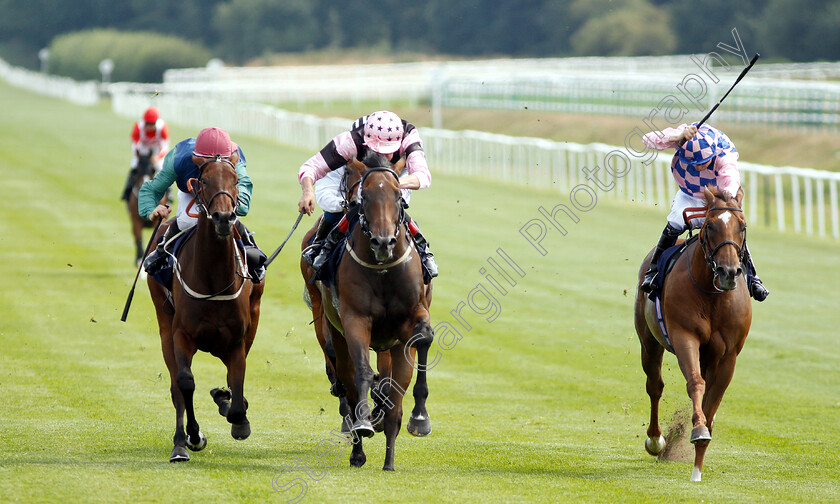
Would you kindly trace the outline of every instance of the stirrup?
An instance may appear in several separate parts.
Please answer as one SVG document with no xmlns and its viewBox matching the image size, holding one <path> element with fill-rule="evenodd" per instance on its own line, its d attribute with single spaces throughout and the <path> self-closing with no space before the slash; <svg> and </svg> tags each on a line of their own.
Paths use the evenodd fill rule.
<svg viewBox="0 0 840 504">
<path fill-rule="evenodd" d="M 752 298 L 759 302 L 764 301 L 769 295 L 769 291 L 757 278 L 753 278 L 750 284 L 749 288 L 749 292 Z"/>
<path fill-rule="evenodd" d="M 153 275 L 159 271 L 165 264 L 166 256 L 161 249 L 155 248 L 145 259 L 143 262 L 143 267 L 148 275 Z"/>
<path fill-rule="evenodd" d="M 653 270 L 649 269 L 645 274 L 644 280 L 640 286 L 640 288 L 643 292 L 650 293 L 653 291 L 654 284 L 656 277 L 658 274 L 658 270 Z"/>
</svg>

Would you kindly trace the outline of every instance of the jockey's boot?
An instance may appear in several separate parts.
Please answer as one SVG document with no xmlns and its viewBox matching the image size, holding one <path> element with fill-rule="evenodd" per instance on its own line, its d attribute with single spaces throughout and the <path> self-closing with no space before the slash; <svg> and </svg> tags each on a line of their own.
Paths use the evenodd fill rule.
<svg viewBox="0 0 840 504">
<path fill-rule="evenodd" d="M 164 250 L 165 243 L 180 232 L 177 222 L 177 220 L 173 220 L 167 229 L 162 239 L 154 250 L 150 252 L 144 261 L 143 266 L 145 270 L 149 275 L 153 275 L 159 271 L 166 263 L 166 254 Z"/>
<path fill-rule="evenodd" d="M 235 226 L 245 247 L 245 256 L 250 278 L 256 284 L 261 283 L 264 279 L 266 274 L 266 270 L 264 263 L 267 259 L 261 251 L 253 238 L 253 233 L 250 232 L 240 219 L 237 219 Z"/>
<path fill-rule="evenodd" d="M 409 222 L 408 228 L 414 241 L 416 248 L 422 259 L 423 269 L 424 283 L 428 284 L 432 278 L 438 277 L 438 268 L 434 259 L 434 255 L 430 250 L 429 244 L 420 231 L 416 222 L 408 216 Z"/>
<path fill-rule="evenodd" d="M 758 276 L 748 248 L 745 242 L 744 247 L 744 264 L 747 275 L 748 288 L 751 296 L 758 302 L 764 301 L 769 296 L 769 291 L 763 284 Z"/>
<path fill-rule="evenodd" d="M 658 261 L 664 251 L 675 244 L 678 237 L 683 231 L 673 228 L 669 223 L 664 229 L 660 237 L 652 256 L 650 266 L 646 273 L 640 288 L 643 292 L 650 293 L 653 289 L 653 284 L 658 272 Z"/>
<path fill-rule="evenodd" d="M 331 230 L 324 241 L 317 255 L 312 262 L 312 266 L 315 271 L 315 275 L 316 279 L 320 279 L 321 277 L 319 272 L 329 259 L 336 246 L 344 237 L 349 225 L 345 216 L 341 221 L 336 225 Z"/>
<path fill-rule="evenodd" d="M 305 249 L 302 254 L 305 260 L 311 265 L 313 265 L 315 259 L 318 254 L 325 239 L 330 231 L 335 225 L 328 222 L 325 215 L 321 220 L 313 240 L 312 244 Z"/>
</svg>

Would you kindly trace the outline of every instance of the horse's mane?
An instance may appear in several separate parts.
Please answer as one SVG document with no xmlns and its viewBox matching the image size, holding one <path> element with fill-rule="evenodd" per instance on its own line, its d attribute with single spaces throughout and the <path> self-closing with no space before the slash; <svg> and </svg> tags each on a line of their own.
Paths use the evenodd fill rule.
<svg viewBox="0 0 840 504">
<path fill-rule="evenodd" d="M 376 152 L 372 150 L 368 150 L 368 151 L 364 158 L 361 160 L 363 164 L 370 168 L 379 167 L 390 167 L 390 162 L 388 158 L 384 155 Z"/>
<path fill-rule="evenodd" d="M 724 191 L 717 187 L 713 187 L 707 186 L 706 189 L 711 195 L 711 199 L 709 198 L 709 194 L 706 195 L 707 207 L 711 208 L 715 206 L 734 206 L 740 208 L 741 206 L 736 197 L 733 197 Z M 715 203 L 718 200 L 720 204 Z"/>
</svg>

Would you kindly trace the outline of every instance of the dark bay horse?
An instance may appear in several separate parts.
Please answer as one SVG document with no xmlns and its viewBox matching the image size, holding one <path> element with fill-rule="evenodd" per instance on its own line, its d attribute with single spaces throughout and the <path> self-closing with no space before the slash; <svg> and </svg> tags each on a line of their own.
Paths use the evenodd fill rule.
<svg viewBox="0 0 840 504">
<path fill-rule="evenodd" d="M 250 425 L 246 415 L 247 403 L 243 394 L 246 358 L 254 339 L 258 324 L 264 283 L 254 284 L 248 273 L 244 255 L 236 246 L 234 238 L 238 192 L 235 165 L 238 157 L 236 153 L 229 159 L 193 157 L 193 162 L 200 167 L 200 178 L 191 180 L 199 213 L 195 232 L 180 249 L 175 266 L 175 272 L 171 294 L 155 280 L 148 278 L 148 284 L 157 315 L 164 359 L 170 373 L 172 401 L 176 410 L 176 425 L 171 462 L 190 460 L 185 446 L 196 452 L 206 447 L 206 437 L 200 431 L 193 409 L 194 379 L 190 368 L 193 356 L 199 350 L 208 352 L 221 359 L 227 368 L 227 384 L 230 390 L 218 388 L 210 391 L 221 413 L 231 424 L 231 435 L 236 439 L 246 439 L 250 434 Z M 183 419 L 185 411 L 187 416 L 186 433 Z M 167 226 L 161 226 L 160 236 Z"/>
<path fill-rule="evenodd" d="M 145 252 L 142 237 L 142 229 L 154 227 L 152 222 L 141 217 L 138 211 L 138 196 L 140 187 L 144 182 L 153 178 L 155 174 L 154 169 L 154 165 L 151 160 L 151 154 L 138 156 L 138 162 L 136 167 L 132 170 L 129 183 L 131 186 L 131 190 L 126 201 L 128 214 L 130 218 L 136 253 L 135 258 L 135 265 L 139 266 Z M 160 203 L 165 204 L 167 199 L 165 195 Z"/>
<path fill-rule="evenodd" d="M 394 453 L 395 441 L 401 425 L 403 397 L 410 383 L 414 367 L 419 371 L 413 392 L 415 403 L 408 425 L 409 433 L 419 436 L 427 435 L 432 429 L 425 406 L 428 390 L 425 376 L 428 350 L 433 340 L 428 311 L 433 289 L 423 283 L 420 260 L 404 222 L 398 176 L 383 156 L 375 155 L 366 159 L 364 164 L 354 160 L 346 167 L 348 199 L 354 199 L 357 185 L 361 185 L 360 222 L 353 230 L 332 286 L 310 281 L 314 272 L 307 262 L 301 258 L 301 271 L 306 282 L 317 337 L 324 351 L 327 374 L 331 381 L 333 394 L 343 396 L 340 411 L 354 442 L 350 461 L 352 466 L 361 467 L 366 461 L 360 437 L 372 437 L 381 421 L 384 425 L 386 440 L 386 456 L 383 470 L 394 470 Z M 370 368 L 370 348 L 377 352 L 378 377 Z M 317 228 L 317 222 L 304 238 L 303 249 Z M 372 415 L 368 395 L 373 396 L 374 406 Z"/>
<path fill-rule="evenodd" d="M 691 481 L 700 481 L 705 453 L 710 442 L 715 415 L 733 375 L 737 357 L 744 346 L 751 324 L 751 303 L 746 280 L 737 278 L 743 274 L 742 260 L 746 236 L 746 223 L 741 207 L 743 191 L 739 189 L 737 196 L 732 199 L 717 189 L 705 189 L 705 220 L 699 232 L 699 239 L 689 245 L 666 278 L 661 293 L 665 326 L 680 368 L 686 380 L 688 393 L 693 405 L 691 441 L 695 447 L 695 458 Z M 647 378 L 646 388 L 652 404 L 645 448 L 652 455 L 659 455 L 666 448 L 658 417 L 659 402 L 664 386 L 661 374 L 661 365 L 666 342 L 657 323 L 654 305 L 639 287 L 652 257 L 649 253 L 640 268 L 635 303 L 635 326 L 641 345 L 641 361 Z M 686 217 L 687 223 L 695 217 Z"/>
</svg>

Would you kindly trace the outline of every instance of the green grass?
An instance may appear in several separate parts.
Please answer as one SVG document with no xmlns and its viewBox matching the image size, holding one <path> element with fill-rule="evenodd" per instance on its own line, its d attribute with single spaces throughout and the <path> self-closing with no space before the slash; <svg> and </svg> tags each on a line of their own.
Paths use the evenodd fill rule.
<svg viewBox="0 0 840 504">
<path fill-rule="evenodd" d="M 451 313 L 477 285 L 490 286 L 479 270 L 500 246 L 526 273 L 504 296 L 496 295 L 502 313 L 492 323 L 468 308 L 462 314 L 471 327 L 453 349 L 441 351 L 440 363 L 429 373 L 433 435 L 420 440 L 402 432 L 397 442 L 396 473 L 383 473 L 384 441 L 381 434 L 365 443 L 369 463 L 361 469 L 349 468 L 346 455 L 332 468 L 313 465 L 317 445 L 338 427 L 337 403 L 329 394 L 322 359 L 302 297 L 295 245 L 313 219 L 308 217 L 270 269 L 259 331 L 249 359 L 246 383 L 253 434 L 247 441 L 234 441 L 206 391 L 224 382 L 224 366 L 208 354 L 198 354 L 193 367 L 198 388 L 196 411 L 209 446 L 185 464 L 168 464 L 175 420 L 151 302 L 144 286 L 139 285 L 127 323 L 118 321 L 135 272 L 128 217 L 118 199 L 127 167 L 131 121 L 115 117 L 105 105 L 84 109 L 0 85 L 0 169 L 5 189 L 0 208 L 0 349 L 0 380 L 6 401 L 0 413 L 0 496 L 8 502 L 283 502 L 293 496 L 272 491 L 272 478 L 285 467 L 307 460 L 317 481 L 301 472 L 278 475 L 280 485 L 299 477 L 308 484 L 304 502 L 833 502 L 838 498 L 840 383 L 837 242 L 751 229 L 751 247 L 772 297 L 754 307 L 753 328 L 719 413 L 701 484 L 690 484 L 690 462 L 658 462 L 643 451 L 648 404 L 632 321 L 632 293 L 638 262 L 654 243 L 664 219 L 663 212 L 602 199 L 562 236 L 554 231 L 542 242 L 549 254 L 541 256 L 518 232 L 525 223 L 540 216 L 537 208 L 568 202 L 568 194 L 437 175 L 431 189 L 415 194 L 410 211 L 432 243 L 442 272 L 435 285 L 432 322 L 455 321 Z M 233 137 L 246 151 L 255 188 L 248 224 L 265 250 L 271 251 L 284 239 L 296 216 L 298 166 L 311 154 L 250 137 Z M 662 424 L 688 406 L 684 383 L 673 356 L 666 355 Z M 176 140 L 197 132 L 175 126 Z"/>
</svg>

